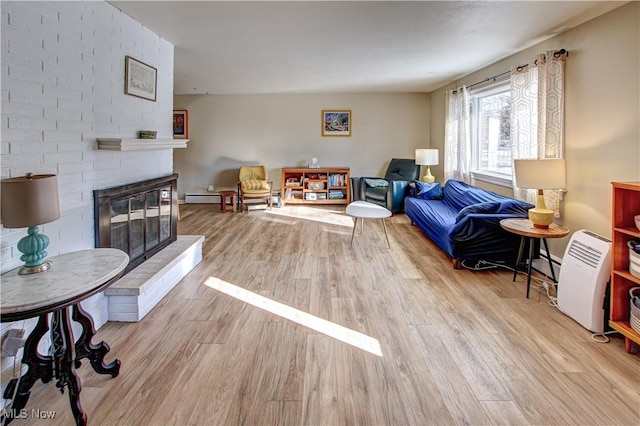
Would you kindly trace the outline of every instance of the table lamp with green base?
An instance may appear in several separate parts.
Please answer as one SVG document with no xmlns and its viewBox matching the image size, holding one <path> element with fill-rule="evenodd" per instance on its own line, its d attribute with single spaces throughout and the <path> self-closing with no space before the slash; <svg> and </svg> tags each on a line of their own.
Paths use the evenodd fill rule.
<svg viewBox="0 0 640 426">
<path fill-rule="evenodd" d="M 46 261 L 49 239 L 46 235 L 39 233 L 38 225 L 52 222 L 60 217 L 57 182 L 56 175 L 35 175 L 29 172 L 25 176 L 1 180 L 1 208 L 0 212 L 3 228 L 27 228 L 27 235 L 18 242 L 17 247 L 22 254 L 20 260 L 24 262 L 18 273 L 22 275 L 44 272 L 50 268 L 51 264 Z"/>
</svg>

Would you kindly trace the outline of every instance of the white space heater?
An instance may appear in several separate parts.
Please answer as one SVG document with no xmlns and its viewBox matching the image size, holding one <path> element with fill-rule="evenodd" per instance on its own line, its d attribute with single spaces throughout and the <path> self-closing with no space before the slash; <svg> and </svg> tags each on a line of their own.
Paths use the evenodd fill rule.
<svg viewBox="0 0 640 426">
<path fill-rule="evenodd" d="M 557 301 L 559 309 L 589 330 L 596 333 L 604 333 L 604 301 L 607 282 L 609 281 L 611 268 L 611 241 L 588 230 L 579 230 L 572 235 L 563 258 L 558 282 Z"/>
</svg>

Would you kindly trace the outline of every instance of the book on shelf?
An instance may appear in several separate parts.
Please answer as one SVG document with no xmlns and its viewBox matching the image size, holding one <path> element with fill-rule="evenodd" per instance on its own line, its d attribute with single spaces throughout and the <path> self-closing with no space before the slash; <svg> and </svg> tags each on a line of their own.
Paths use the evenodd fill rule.
<svg viewBox="0 0 640 426">
<path fill-rule="evenodd" d="M 328 194 L 328 198 L 331 199 L 340 199 L 345 198 L 345 195 L 343 191 L 341 190 L 329 190 Z"/>
<path fill-rule="evenodd" d="M 328 178 L 328 182 L 329 186 L 339 187 L 340 186 L 345 186 L 346 184 L 346 175 L 342 173 L 335 173 L 333 174 L 329 174 Z"/>
</svg>

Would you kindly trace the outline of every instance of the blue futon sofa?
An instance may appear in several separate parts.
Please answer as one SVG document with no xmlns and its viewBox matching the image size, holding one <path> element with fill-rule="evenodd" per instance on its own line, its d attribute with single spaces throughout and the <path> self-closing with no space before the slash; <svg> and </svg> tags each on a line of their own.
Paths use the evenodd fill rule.
<svg viewBox="0 0 640 426">
<path fill-rule="evenodd" d="M 480 260 L 514 263 L 519 249 L 520 237 L 501 228 L 499 221 L 506 218 L 527 218 L 529 209 L 535 207 L 526 202 L 507 197 L 455 180 L 448 180 L 443 188 L 439 183 L 433 184 L 414 182 L 413 194 L 405 198 L 405 213 L 427 236 L 454 260 L 454 265 L 458 266 L 458 261 L 467 260 L 473 261 Z"/>
</svg>

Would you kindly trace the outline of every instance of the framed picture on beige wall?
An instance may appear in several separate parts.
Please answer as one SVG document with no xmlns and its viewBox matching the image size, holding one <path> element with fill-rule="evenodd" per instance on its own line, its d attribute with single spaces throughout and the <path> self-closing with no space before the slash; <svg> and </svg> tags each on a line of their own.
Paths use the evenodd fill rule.
<svg viewBox="0 0 640 426">
<path fill-rule="evenodd" d="M 188 130 L 189 126 L 188 117 L 188 110 L 173 110 L 173 135 L 174 139 L 188 139 Z"/>
<path fill-rule="evenodd" d="M 351 118 L 351 110 L 322 110 L 322 136 L 341 136 L 346 137 L 351 136 L 352 125 Z"/>
<path fill-rule="evenodd" d="M 154 101 L 156 101 L 157 81 L 157 69 L 133 58 L 129 56 L 125 56 L 125 86 L 124 90 L 126 94 Z"/>
</svg>

